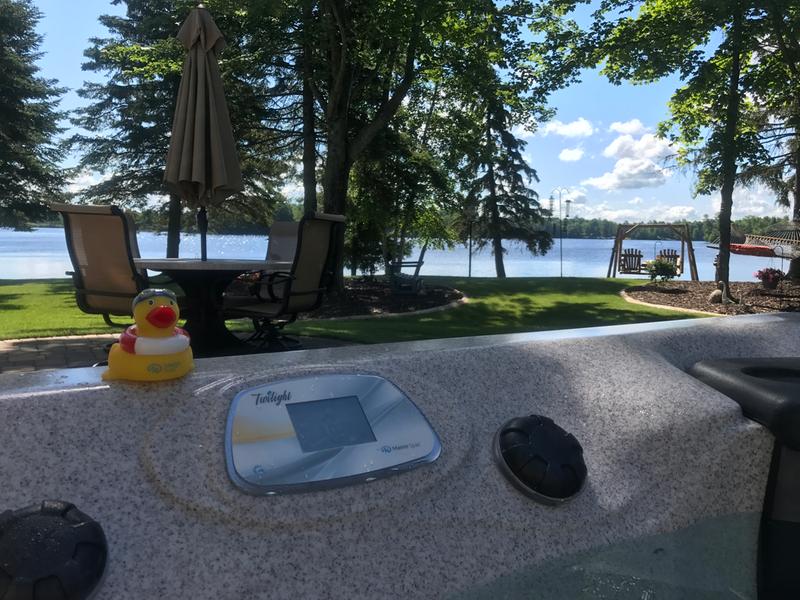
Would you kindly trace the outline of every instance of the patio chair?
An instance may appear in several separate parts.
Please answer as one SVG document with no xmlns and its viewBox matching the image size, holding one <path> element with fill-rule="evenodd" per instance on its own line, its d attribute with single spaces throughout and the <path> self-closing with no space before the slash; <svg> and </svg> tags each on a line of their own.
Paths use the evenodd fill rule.
<svg viewBox="0 0 800 600">
<path fill-rule="evenodd" d="M 74 270 L 66 273 L 72 276 L 77 304 L 81 311 L 91 314 L 100 314 L 108 325 L 116 327 L 125 326 L 111 321 L 111 316 L 131 316 L 131 301 L 142 290 L 148 287 L 149 283 L 146 272 L 137 270 L 133 259 L 140 257 L 133 219 L 119 208 L 111 206 L 52 204 L 50 209 L 60 213 L 63 218 L 67 247 Z"/>
<path fill-rule="evenodd" d="M 640 274 L 644 272 L 642 266 L 642 259 L 643 255 L 641 251 L 637 249 L 623 249 L 620 255 L 618 272 L 626 274 Z"/>
<path fill-rule="evenodd" d="M 670 262 L 674 264 L 676 268 L 676 272 L 679 277 L 682 272 L 682 263 L 681 258 L 677 250 L 673 249 L 665 249 L 660 252 L 656 258 L 658 260 L 662 260 Z"/>
<path fill-rule="evenodd" d="M 231 304 L 225 311 L 226 318 L 251 318 L 255 331 L 249 341 L 260 341 L 260 346 L 286 348 L 297 343 L 283 335 L 282 328 L 295 321 L 299 313 L 313 311 L 321 305 L 325 294 L 333 282 L 336 266 L 338 233 L 344 222 L 342 215 L 317 214 L 312 217 L 304 217 L 298 225 L 297 243 L 290 272 L 280 271 L 266 274 L 257 287 L 254 301 L 246 305 Z"/>
<path fill-rule="evenodd" d="M 299 223 L 291 221 L 275 221 L 270 228 L 266 258 L 266 262 L 291 262 L 294 257 L 297 245 Z M 256 292 L 261 281 L 265 276 L 265 272 L 256 272 L 242 275 L 232 282 L 225 291 L 225 298 L 228 305 L 253 303 L 256 299 Z"/>
<path fill-rule="evenodd" d="M 299 223 L 290 221 L 275 221 L 270 228 L 266 259 L 268 262 L 273 261 L 293 261 L 297 246 L 299 227 Z"/>
<path fill-rule="evenodd" d="M 422 292 L 424 285 L 423 279 L 418 275 L 424 263 L 421 257 L 415 261 L 395 261 L 389 264 L 389 278 L 391 290 L 396 294 L 416 295 Z M 403 273 L 402 268 L 414 268 L 413 274 Z"/>
</svg>

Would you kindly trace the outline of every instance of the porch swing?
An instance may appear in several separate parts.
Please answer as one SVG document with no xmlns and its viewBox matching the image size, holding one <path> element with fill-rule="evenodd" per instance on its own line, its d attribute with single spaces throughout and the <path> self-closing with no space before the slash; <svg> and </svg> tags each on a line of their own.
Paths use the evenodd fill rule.
<svg viewBox="0 0 800 600">
<path fill-rule="evenodd" d="M 607 277 L 616 277 L 617 273 L 625 275 L 649 275 L 647 264 L 642 262 L 643 254 L 641 250 L 633 248 L 623 248 L 623 241 L 639 228 L 666 229 L 675 234 L 681 241 L 680 255 L 676 249 L 663 249 L 655 259 L 665 260 L 674 263 L 678 277 L 683 273 L 685 264 L 684 257 L 688 257 L 691 278 L 694 282 L 699 280 L 690 232 L 687 224 L 653 223 L 648 224 L 639 223 L 632 225 L 627 224 L 619 225 L 616 234 L 608 269 Z"/>
</svg>

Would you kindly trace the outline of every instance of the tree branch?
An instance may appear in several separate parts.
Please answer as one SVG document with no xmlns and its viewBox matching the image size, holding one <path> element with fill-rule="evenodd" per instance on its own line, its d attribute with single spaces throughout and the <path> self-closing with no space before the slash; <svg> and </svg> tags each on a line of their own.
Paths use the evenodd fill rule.
<svg viewBox="0 0 800 600">
<path fill-rule="evenodd" d="M 353 139 L 348 152 L 348 159 L 352 162 L 362 153 L 378 132 L 386 126 L 391 118 L 395 115 L 412 84 L 416 73 L 415 64 L 418 45 L 422 27 L 422 8 L 423 0 L 417 0 L 407 49 L 403 77 L 391 97 L 380 108 L 371 122 L 364 126 Z"/>
</svg>

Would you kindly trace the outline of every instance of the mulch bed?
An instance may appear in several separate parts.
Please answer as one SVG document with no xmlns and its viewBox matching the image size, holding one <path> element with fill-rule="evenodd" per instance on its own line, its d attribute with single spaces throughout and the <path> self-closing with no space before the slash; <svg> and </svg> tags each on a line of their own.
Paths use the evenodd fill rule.
<svg viewBox="0 0 800 600">
<path fill-rule="evenodd" d="M 300 319 L 338 318 L 350 316 L 404 313 L 444 306 L 463 297 L 462 292 L 443 286 L 425 284 L 422 293 L 418 295 L 408 295 L 398 294 L 392 291 L 388 282 L 379 277 L 373 278 L 346 278 L 344 293 L 328 295 L 324 304 L 316 311 L 301 315 Z"/>
<path fill-rule="evenodd" d="M 718 288 L 714 282 L 674 281 L 644 285 L 628 288 L 624 291 L 633 299 L 653 304 L 724 314 L 747 314 L 784 311 L 791 312 L 800 311 L 800 284 L 783 280 L 775 290 L 769 290 L 762 287 L 760 283 L 744 282 L 733 282 L 730 287 L 730 295 L 735 299 L 739 300 L 739 304 L 714 304 L 709 302 L 709 295 Z"/>
</svg>

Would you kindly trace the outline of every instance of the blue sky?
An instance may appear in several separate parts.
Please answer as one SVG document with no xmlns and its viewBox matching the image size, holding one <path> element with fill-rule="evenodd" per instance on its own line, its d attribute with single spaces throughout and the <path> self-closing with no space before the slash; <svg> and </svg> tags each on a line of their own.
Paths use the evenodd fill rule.
<svg viewBox="0 0 800 600">
<path fill-rule="evenodd" d="M 549 103 L 558 111 L 554 120 L 541 126 L 537 132 L 517 131 L 528 143 L 526 157 L 539 174 L 540 182 L 534 186 L 546 207 L 551 190 L 560 187 L 569 189 L 561 197 L 574 199 L 570 215 L 608 218 L 616 221 L 696 219 L 716 214 L 720 196 L 692 198 L 692 175 L 667 168 L 663 160 L 671 152 L 665 141 L 654 138 L 655 125 L 668 116 L 667 101 L 680 82 L 674 77 L 644 86 L 612 85 L 596 72 L 586 72 L 582 82 L 553 95 Z M 37 30 L 44 36 L 41 75 L 58 79 L 61 85 L 70 89 L 62 102 L 62 109 L 74 109 L 82 102 L 75 93 L 86 79 L 97 79 L 100 75 L 81 71 L 89 37 L 102 37 L 106 32 L 97 19 L 102 14 L 123 14 L 123 9 L 107 0 L 33 0 L 44 15 Z M 734 195 L 734 219 L 746 215 L 787 215 L 787 209 L 776 207 L 772 193 L 760 188 L 737 190 Z M 98 174 L 85 174 L 76 182 L 76 186 L 98 179 Z"/>
</svg>

